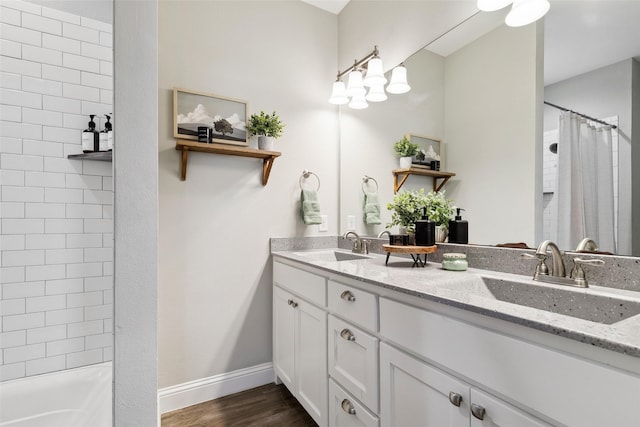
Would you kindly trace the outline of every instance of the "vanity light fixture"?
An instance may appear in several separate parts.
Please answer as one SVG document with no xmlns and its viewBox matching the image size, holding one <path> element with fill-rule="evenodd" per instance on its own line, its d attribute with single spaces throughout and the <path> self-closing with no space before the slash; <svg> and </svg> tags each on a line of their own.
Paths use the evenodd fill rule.
<svg viewBox="0 0 640 427">
<path fill-rule="evenodd" d="M 503 8 L 512 3 L 513 3 L 510 11 L 505 18 L 506 25 L 513 27 L 517 27 L 527 25 L 536 21 L 544 16 L 550 8 L 550 4 L 548 0 L 477 0 L 477 8 L 482 11 L 495 11 Z"/>
<path fill-rule="evenodd" d="M 351 109 L 363 109 L 368 107 L 368 102 L 381 102 L 387 99 L 384 85 L 388 83 L 384 73 L 383 63 L 379 56 L 377 45 L 373 51 L 361 60 L 355 60 L 353 66 L 348 69 L 337 74 L 337 78 L 333 85 L 332 93 L 329 102 L 338 105 L 348 104 Z M 397 94 L 404 93 L 410 90 L 406 76 L 406 68 L 401 64 L 393 69 L 391 80 L 386 89 L 387 92 Z M 347 86 L 340 78 L 348 73 Z"/>
</svg>

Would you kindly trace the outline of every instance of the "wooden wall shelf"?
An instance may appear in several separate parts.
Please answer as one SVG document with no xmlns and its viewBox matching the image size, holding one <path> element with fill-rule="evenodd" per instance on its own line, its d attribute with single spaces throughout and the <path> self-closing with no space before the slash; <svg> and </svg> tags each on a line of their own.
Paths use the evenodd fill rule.
<svg viewBox="0 0 640 427">
<path fill-rule="evenodd" d="M 411 167 L 413 168 L 401 169 L 397 169 L 393 170 L 394 180 L 394 193 L 397 193 L 405 182 L 409 175 L 416 175 L 432 177 L 433 179 L 433 191 L 440 191 L 444 185 L 451 177 L 456 175 L 455 173 L 430 170 L 430 169 L 417 168 Z M 442 180 L 438 185 L 438 180 L 442 179 Z"/>
<path fill-rule="evenodd" d="M 262 182 L 263 186 L 267 184 L 274 160 L 282 154 L 280 152 L 260 150 L 252 148 L 246 147 L 229 145 L 212 143 L 203 143 L 195 141 L 178 139 L 176 142 L 176 150 L 182 151 L 181 162 L 181 180 L 186 180 L 186 176 L 188 156 L 189 151 L 193 151 L 200 152 L 262 159 L 263 161 Z"/>
<path fill-rule="evenodd" d="M 72 154 L 67 156 L 68 159 L 88 160 L 99 161 L 112 162 L 112 151 L 105 152 L 96 152 L 77 154 Z"/>
</svg>

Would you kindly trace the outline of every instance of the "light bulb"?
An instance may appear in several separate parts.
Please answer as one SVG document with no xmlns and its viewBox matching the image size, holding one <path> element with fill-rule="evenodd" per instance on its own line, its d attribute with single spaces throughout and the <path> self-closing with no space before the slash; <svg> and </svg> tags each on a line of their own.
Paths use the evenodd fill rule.
<svg viewBox="0 0 640 427">
<path fill-rule="evenodd" d="M 363 81 L 364 85 L 370 87 L 376 85 L 383 85 L 387 83 L 387 80 L 384 75 L 383 69 L 383 65 L 382 60 L 378 57 L 373 57 L 367 64 L 367 71 Z"/>
<path fill-rule="evenodd" d="M 526 25 L 535 22 L 546 14 L 550 7 L 548 0 L 514 0 L 511 10 L 507 15 L 505 19 L 506 26 L 517 27 Z"/>
<path fill-rule="evenodd" d="M 333 82 L 333 88 L 331 96 L 328 101 L 332 104 L 343 105 L 349 102 L 349 100 L 347 96 L 344 82 L 340 81 Z"/>
<path fill-rule="evenodd" d="M 356 95 L 360 95 L 365 96 L 366 90 L 362 82 L 362 75 L 361 71 L 357 70 L 352 70 L 349 74 L 348 82 L 346 90 L 346 95 L 351 97 Z"/>
<path fill-rule="evenodd" d="M 353 109 L 363 109 L 368 108 L 368 104 L 365 99 L 364 94 L 357 94 L 359 95 L 354 95 L 350 103 L 349 102 L 349 107 Z"/>
<path fill-rule="evenodd" d="M 406 93 L 411 89 L 407 81 L 407 72 L 405 67 L 401 64 L 393 69 L 391 78 L 391 82 L 389 84 L 386 89 L 388 93 L 397 94 Z"/>
<path fill-rule="evenodd" d="M 375 85 L 371 86 L 367 95 L 366 96 L 366 100 L 372 102 L 381 102 L 386 100 L 387 99 L 387 95 L 385 94 L 384 85 L 382 84 L 378 84 L 380 85 Z"/>
</svg>

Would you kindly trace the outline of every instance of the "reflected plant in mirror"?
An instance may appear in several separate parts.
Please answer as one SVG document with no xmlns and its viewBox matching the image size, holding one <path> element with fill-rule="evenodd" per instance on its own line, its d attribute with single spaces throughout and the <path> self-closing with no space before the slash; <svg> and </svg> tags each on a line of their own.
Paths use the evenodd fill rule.
<svg viewBox="0 0 640 427">
<path fill-rule="evenodd" d="M 423 210 L 426 205 L 426 196 L 423 189 L 416 191 L 403 191 L 397 194 L 390 203 L 387 204 L 387 209 L 392 211 L 391 223 L 387 224 L 387 228 L 394 226 L 406 227 L 406 230 L 411 232 L 415 230 L 415 222 L 421 219 Z"/>
<path fill-rule="evenodd" d="M 454 212 L 453 201 L 445 197 L 445 191 L 437 192 L 431 191 L 425 195 L 425 206 L 427 209 L 427 215 L 429 219 L 435 222 L 436 226 L 441 226 L 448 229 L 449 222 L 453 217 Z"/>
</svg>

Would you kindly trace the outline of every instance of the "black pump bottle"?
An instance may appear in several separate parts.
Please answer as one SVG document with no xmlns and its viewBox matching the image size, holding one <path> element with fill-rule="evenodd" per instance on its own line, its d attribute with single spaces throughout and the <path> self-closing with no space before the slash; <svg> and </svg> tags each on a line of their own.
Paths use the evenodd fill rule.
<svg viewBox="0 0 640 427">
<path fill-rule="evenodd" d="M 426 212 L 426 206 L 423 209 L 423 215 L 422 219 L 415 222 L 415 242 L 416 246 L 431 246 L 435 245 L 435 222 L 428 219 Z"/>
</svg>

